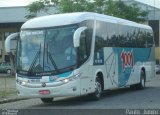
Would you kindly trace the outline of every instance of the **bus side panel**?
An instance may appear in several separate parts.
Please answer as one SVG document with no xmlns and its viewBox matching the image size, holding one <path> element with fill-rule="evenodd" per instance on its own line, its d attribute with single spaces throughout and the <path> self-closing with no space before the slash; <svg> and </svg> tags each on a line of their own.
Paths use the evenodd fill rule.
<svg viewBox="0 0 160 115">
<path fill-rule="evenodd" d="M 150 53 L 149 59 L 150 61 L 149 62 L 151 63 L 148 63 L 149 68 L 150 67 L 148 71 L 149 71 L 150 75 L 151 76 L 147 76 L 147 72 L 146 74 L 147 78 L 146 76 L 146 81 L 149 81 L 155 77 L 155 72 L 156 74 L 155 69 L 155 47 L 152 47 Z"/>
<path fill-rule="evenodd" d="M 152 50 L 151 51 L 152 47 L 154 48 L 153 36 L 151 30 L 152 29 L 146 28 L 138 27 L 131 25 L 125 24 L 125 25 L 112 21 L 113 22 L 96 21 L 95 45 L 94 56 L 94 64 L 92 65 L 104 65 L 106 73 L 105 78 L 104 76 L 105 81 L 104 85 L 105 89 L 111 89 L 117 87 L 126 87 L 124 86 L 135 84 L 140 82 L 140 76 L 142 67 L 143 68 L 145 68 L 147 80 L 148 80 L 149 76 L 154 76 L 153 65 L 154 67 L 154 54 Z"/>
<path fill-rule="evenodd" d="M 95 90 L 95 77 L 96 77 L 93 72 L 94 69 L 93 66 L 90 66 L 87 61 L 86 63 L 85 63 L 79 68 L 80 78 L 80 94 L 83 95 L 94 92 Z"/>
<path fill-rule="evenodd" d="M 151 64 L 147 64 L 153 61 L 148 59 L 152 59 L 150 57 L 151 48 L 120 48 L 116 48 L 113 50 L 118 51 L 118 72 L 119 76 L 118 79 L 118 83 L 119 87 L 121 87 L 132 84 L 139 83 L 140 77 L 140 72 L 142 67 L 147 68 L 147 65 L 149 66 L 148 68 L 151 68 Z M 147 69 L 146 71 L 148 72 L 148 76 L 146 77 L 151 76 L 151 69 Z"/>
<path fill-rule="evenodd" d="M 104 50 L 104 64 L 106 76 L 105 77 L 105 83 L 106 81 L 105 86 L 105 88 L 108 89 L 117 88 L 118 86 L 118 57 L 117 52 L 112 49 L 114 48 L 109 47 L 105 47 L 103 48 Z"/>
<path fill-rule="evenodd" d="M 111 89 L 120 87 L 124 87 L 128 85 L 135 84 L 140 82 L 140 76 L 141 70 L 144 66 L 146 73 L 146 79 L 150 78 L 150 76 L 154 76 L 153 72 L 152 71 L 154 60 L 154 56 L 152 56 L 151 49 L 152 48 L 120 48 L 104 47 L 103 50 L 96 53 L 95 52 L 94 59 L 95 71 L 97 70 L 96 66 L 104 64 L 103 74 L 104 72 L 104 88 L 107 89 Z"/>
</svg>

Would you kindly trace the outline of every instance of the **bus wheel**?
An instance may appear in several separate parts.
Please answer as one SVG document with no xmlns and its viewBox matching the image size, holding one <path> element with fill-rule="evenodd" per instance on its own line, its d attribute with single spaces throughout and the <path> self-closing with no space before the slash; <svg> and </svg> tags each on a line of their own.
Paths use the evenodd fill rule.
<svg viewBox="0 0 160 115">
<path fill-rule="evenodd" d="M 145 73 L 142 69 L 141 72 L 140 79 L 140 83 L 133 85 L 129 86 L 131 87 L 131 89 L 141 90 L 145 88 L 145 84 L 146 78 Z"/>
<path fill-rule="evenodd" d="M 102 83 L 99 77 L 97 77 L 95 81 L 95 92 L 91 94 L 90 95 L 93 100 L 99 100 L 101 96 L 102 90 Z"/>
<path fill-rule="evenodd" d="M 140 78 L 141 76 L 140 81 L 138 88 L 138 89 L 142 89 L 145 88 L 145 81 L 146 75 L 145 77 L 145 73 L 142 69 L 141 74 Z"/>
<path fill-rule="evenodd" d="M 53 98 L 41 98 L 41 101 L 44 103 L 52 103 L 53 102 Z"/>
</svg>

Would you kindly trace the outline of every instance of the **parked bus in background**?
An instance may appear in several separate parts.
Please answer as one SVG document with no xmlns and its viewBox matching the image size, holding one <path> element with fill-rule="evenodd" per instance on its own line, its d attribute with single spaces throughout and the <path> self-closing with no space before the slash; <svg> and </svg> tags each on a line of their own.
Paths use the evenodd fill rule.
<svg viewBox="0 0 160 115">
<path fill-rule="evenodd" d="M 97 101 L 100 97 L 103 90 L 121 88 L 129 86 L 133 88 L 142 89 L 145 87 L 145 82 L 155 76 L 155 48 L 153 34 L 151 27 L 126 20 L 110 16 L 95 13 L 85 12 L 81 12 L 79 13 L 73 13 L 59 14 L 35 18 L 26 22 L 22 25 L 19 38 L 17 44 L 16 67 L 16 83 L 18 95 L 24 97 L 39 97 L 43 102 L 47 103 L 52 102 L 54 97 L 88 95 Z M 6 49 L 9 53 L 9 41 L 13 38 L 9 37 L 6 41 Z"/>
</svg>

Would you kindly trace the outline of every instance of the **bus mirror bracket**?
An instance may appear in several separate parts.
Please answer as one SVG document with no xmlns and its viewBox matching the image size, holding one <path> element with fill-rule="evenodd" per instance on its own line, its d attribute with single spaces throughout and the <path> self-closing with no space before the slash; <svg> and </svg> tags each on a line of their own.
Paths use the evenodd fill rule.
<svg viewBox="0 0 160 115">
<path fill-rule="evenodd" d="M 78 28 L 74 33 L 73 37 L 73 41 L 74 47 L 79 47 L 80 45 L 80 37 L 82 32 L 87 29 L 87 27 L 83 27 L 85 26 Z"/>
<path fill-rule="evenodd" d="M 10 42 L 13 38 L 14 39 L 19 36 L 19 32 L 15 33 L 14 33 L 8 36 L 5 41 L 5 45 L 6 53 L 9 54 L 11 53 L 10 48 Z"/>
</svg>

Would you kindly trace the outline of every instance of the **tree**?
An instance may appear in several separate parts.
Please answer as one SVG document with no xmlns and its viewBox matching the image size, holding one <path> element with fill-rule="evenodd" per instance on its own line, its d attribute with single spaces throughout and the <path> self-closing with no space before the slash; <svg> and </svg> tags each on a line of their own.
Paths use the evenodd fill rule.
<svg viewBox="0 0 160 115">
<path fill-rule="evenodd" d="M 137 22 L 143 22 L 145 21 L 145 17 L 149 14 L 147 13 L 149 12 L 143 11 L 139 8 L 137 4 L 126 5 L 124 2 L 120 1 L 114 2 L 114 4 L 112 0 L 109 0 L 108 3 L 108 7 L 106 11 L 104 12 L 107 14 L 118 17 L 126 19 Z"/>
<path fill-rule="evenodd" d="M 126 19 L 133 21 L 139 22 L 143 22 L 145 21 L 145 17 L 149 14 L 147 13 L 149 12 L 143 11 L 139 8 L 137 4 L 126 5 L 123 1 L 119 0 L 118 1 L 108 0 L 40 0 L 32 3 L 27 6 L 27 9 L 29 13 L 26 17 L 27 18 L 31 18 L 37 16 L 37 13 L 41 11 L 43 11 L 47 13 L 49 7 L 53 7 L 58 10 L 57 11 L 56 13 L 60 13 L 77 12 L 87 11 L 90 12 L 95 12 L 99 13 L 113 16 Z"/>
</svg>

